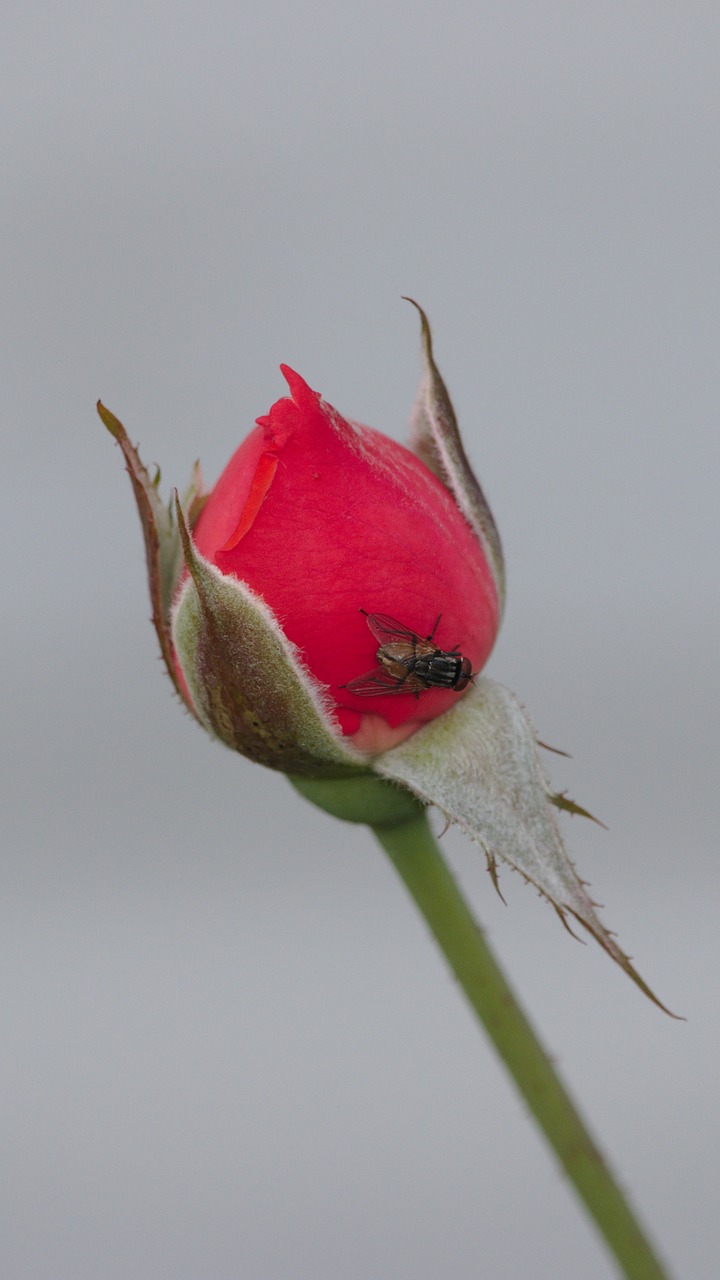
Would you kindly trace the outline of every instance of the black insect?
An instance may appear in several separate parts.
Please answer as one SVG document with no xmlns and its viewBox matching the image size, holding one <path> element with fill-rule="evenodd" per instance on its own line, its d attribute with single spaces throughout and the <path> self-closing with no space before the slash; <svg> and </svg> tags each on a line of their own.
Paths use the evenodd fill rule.
<svg viewBox="0 0 720 1280">
<path fill-rule="evenodd" d="M 372 670 L 341 685 L 355 695 L 368 697 L 410 693 L 419 699 L 420 693 L 431 688 L 443 688 L 461 692 L 474 678 L 470 659 L 461 654 L 457 645 L 450 651 L 441 649 L 432 641 L 443 615 L 439 615 L 430 634 L 424 638 L 385 614 L 370 614 L 361 609 L 369 628 L 379 644 L 376 655 L 379 665 Z"/>
</svg>

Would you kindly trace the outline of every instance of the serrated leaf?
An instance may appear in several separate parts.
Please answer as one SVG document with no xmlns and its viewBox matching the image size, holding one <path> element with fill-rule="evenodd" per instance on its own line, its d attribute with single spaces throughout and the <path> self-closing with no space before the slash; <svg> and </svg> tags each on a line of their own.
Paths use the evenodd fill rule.
<svg viewBox="0 0 720 1280">
<path fill-rule="evenodd" d="M 669 1013 L 640 976 L 600 919 L 563 845 L 537 749 L 536 735 L 521 704 L 508 689 L 482 676 L 452 710 L 422 728 L 406 742 L 374 760 L 375 770 L 408 786 L 421 799 L 438 807 L 483 847 L 491 867 L 499 859 L 517 871 L 549 900 L 567 926 L 569 916 L 581 923 L 652 1001 Z"/>
</svg>

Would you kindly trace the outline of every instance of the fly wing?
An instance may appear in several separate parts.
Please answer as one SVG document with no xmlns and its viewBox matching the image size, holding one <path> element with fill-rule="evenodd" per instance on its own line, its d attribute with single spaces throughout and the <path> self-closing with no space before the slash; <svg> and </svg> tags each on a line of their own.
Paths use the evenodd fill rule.
<svg viewBox="0 0 720 1280">
<path fill-rule="evenodd" d="M 385 667 L 379 666 L 364 674 L 351 680 L 341 687 L 358 696 L 386 696 L 408 691 L 405 678 L 393 676 Z"/>
<path fill-rule="evenodd" d="M 372 633 L 382 646 L 395 641 L 406 645 L 413 644 L 421 639 L 419 635 L 388 615 L 365 613 L 367 624 Z"/>
</svg>

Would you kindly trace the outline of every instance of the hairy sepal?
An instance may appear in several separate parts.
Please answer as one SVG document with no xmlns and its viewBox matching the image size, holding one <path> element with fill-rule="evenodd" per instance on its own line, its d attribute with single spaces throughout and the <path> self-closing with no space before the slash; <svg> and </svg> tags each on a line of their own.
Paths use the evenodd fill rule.
<svg viewBox="0 0 720 1280">
<path fill-rule="evenodd" d="M 568 916 L 582 924 L 650 999 L 667 1012 L 597 917 L 595 909 L 564 848 L 553 809 L 552 796 L 540 763 L 535 732 L 522 706 L 508 689 L 482 676 L 453 709 L 426 726 L 400 746 L 373 760 L 375 770 L 406 785 L 422 800 L 434 805 L 483 847 L 492 876 L 499 860 L 516 870 L 548 899 L 568 927 Z"/>
<path fill-rule="evenodd" d="M 475 533 L 482 547 L 493 576 L 501 611 L 505 597 L 505 581 L 504 560 L 501 541 L 491 510 L 467 457 L 450 397 L 434 359 L 430 326 L 425 311 L 411 298 L 406 298 L 418 311 L 421 319 L 423 372 L 412 415 L 410 446 L 452 494 L 456 503 Z"/>
<path fill-rule="evenodd" d="M 367 769 L 367 758 L 346 744 L 335 721 L 328 692 L 303 665 L 299 653 L 284 634 L 274 614 L 257 594 L 236 578 L 224 575 L 196 551 L 178 502 L 177 514 L 188 575 L 172 613 L 173 643 L 198 716 L 207 731 L 252 760 L 283 772 L 300 775 L 338 777 Z"/>
<path fill-rule="evenodd" d="M 152 617 L 165 666 L 176 691 L 193 713 L 194 709 L 188 703 L 177 676 L 172 645 L 170 620 L 172 603 L 183 565 L 181 539 L 174 512 L 174 503 L 164 504 L 159 493 L 160 471 L 152 477 L 141 460 L 138 450 L 131 442 L 123 425 L 99 400 L 96 408 L 104 424 L 121 448 L 132 485 L 144 536 Z M 200 467 L 196 461 L 190 484 L 183 496 L 182 505 L 192 529 L 206 500 Z"/>
</svg>

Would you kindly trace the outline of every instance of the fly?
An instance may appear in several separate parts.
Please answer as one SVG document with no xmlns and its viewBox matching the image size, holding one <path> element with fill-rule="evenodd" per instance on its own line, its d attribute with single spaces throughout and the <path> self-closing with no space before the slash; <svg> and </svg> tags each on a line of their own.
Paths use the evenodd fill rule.
<svg viewBox="0 0 720 1280">
<path fill-rule="evenodd" d="M 424 638 L 386 614 L 370 614 L 361 609 L 369 628 L 379 645 L 376 654 L 379 666 L 341 686 L 357 696 L 373 697 L 410 693 L 419 699 L 420 693 L 431 688 L 442 688 L 461 693 L 474 678 L 470 659 L 462 655 L 458 645 L 449 650 L 442 650 L 432 641 L 443 614 L 439 615 L 430 634 Z"/>
</svg>

